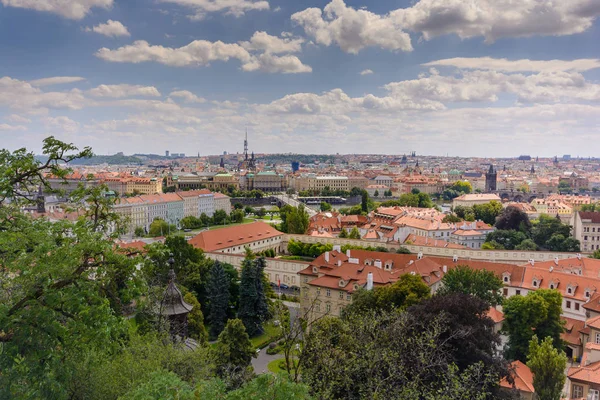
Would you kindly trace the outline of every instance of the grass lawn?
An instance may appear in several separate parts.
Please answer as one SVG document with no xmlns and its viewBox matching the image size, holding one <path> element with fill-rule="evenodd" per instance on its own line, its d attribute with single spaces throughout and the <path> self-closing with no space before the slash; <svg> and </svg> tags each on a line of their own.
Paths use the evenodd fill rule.
<svg viewBox="0 0 600 400">
<path fill-rule="evenodd" d="M 224 225 L 214 225 L 209 227 L 209 230 L 219 229 L 221 228 L 239 225 L 250 223 L 254 222 L 256 220 L 253 218 L 244 218 L 243 222 L 239 223 L 230 224 Z M 196 231 L 201 231 L 201 229 Z"/>
<path fill-rule="evenodd" d="M 281 368 L 285 365 L 285 359 L 281 358 L 283 359 L 277 359 L 272 361 L 268 363 L 267 367 L 268 371 L 273 372 L 271 373 L 277 374 L 282 372 L 287 373 L 287 371 L 285 368 Z M 297 367 L 297 360 L 294 360 L 294 363 Z"/>
<path fill-rule="evenodd" d="M 279 338 L 281 334 L 280 328 L 275 326 L 270 322 L 264 325 L 264 332 L 260 335 L 250 338 L 250 340 L 254 348 L 261 348 L 265 346 L 275 340 Z"/>
</svg>

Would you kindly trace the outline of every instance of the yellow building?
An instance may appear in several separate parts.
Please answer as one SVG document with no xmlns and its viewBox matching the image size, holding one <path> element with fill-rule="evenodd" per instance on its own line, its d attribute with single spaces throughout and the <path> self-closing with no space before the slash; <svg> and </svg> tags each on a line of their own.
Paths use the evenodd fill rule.
<svg viewBox="0 0 600 400">
<path fill-rule="evenodd" d="M 126 193 L 152 194 L 162 193 L 162 180 L 155 178 L 139 178 L 126 178 Z"/>
</svg>

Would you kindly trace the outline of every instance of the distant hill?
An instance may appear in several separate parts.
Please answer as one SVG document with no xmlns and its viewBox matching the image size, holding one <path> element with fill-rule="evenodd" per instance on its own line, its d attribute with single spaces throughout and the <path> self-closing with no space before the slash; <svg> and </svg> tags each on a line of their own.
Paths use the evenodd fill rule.
<svg viewBox="0 0 600 400">
<path fill-rule="evenodd" d="M 97 165 L 101 164 L 118 165 L 124 165 L 129 164 L 142 165 L 142 160 L 134 156 L 127 156 L 121 153 L 113 155 L 96 155 L 88 159 L 79 159 L 72 162 L 69 164 L 76 165 Z"/>
</svg>

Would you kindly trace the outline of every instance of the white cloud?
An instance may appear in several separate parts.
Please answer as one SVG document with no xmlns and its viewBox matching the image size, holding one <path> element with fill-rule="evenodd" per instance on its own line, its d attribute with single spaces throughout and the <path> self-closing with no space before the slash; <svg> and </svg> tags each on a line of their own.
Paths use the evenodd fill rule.
<svg viewBox="0 0 600 400">
<path fill-rule="evenodd" d="M 297 73 L 312 72 L 311 67 L 303 64 L 297 57 L 292 55 L 276 56 L 270 50 L 258 55 L 252 54 L 239 44 L 227 44 L 220 41 L 214 42 L 203 40 L 196 40 L 180 48 L 173 48 L 156 45 L 156 46 L 149 45 L 147 41 L 136 41 L 131 45 L 124 46 L 114 50 L 103 48 L 97 51 L 96 56 L 107 61 L 136 63 L 153 61 L 166 65 L 178 67 L 193 66 L 207 66 L 213 61 L 227 61 L 232 58 L 241 61 L 243 71 L 260 71 L 272 73 Z M 281 52 L 285 46 L 294 48 L 290 43 L 278 42 L 277 44 L 263 41 L 261 46 L 267 48 L 271 44 L 276 52 Z"/>
<path fill-rule="evenodd" d="M 169 97 L 174 97 L 183 99 L 184 102 L 189 103 L 202 103 L 206 102 L 206 99 L 199 97 L 191 92 L 186 90 L 177 90 L 179 91 L 174 91 L 169 94 Z"/>
<path fill-rule="evenodd" d="M 373 71 L 369 69 L 366 69 L 362 71 L 361 70 L 360 75 L 364 76 L 365 75 L 373 74 Z"/>
<path fill-rule="evenodd" d="M 27 118 L 20 115 L 15 114 L 11 114 L 5 118 L 7 120 L 14 123 L 31 123 L 31 120 Z"/>
<path fill-rule="evenodd" d="M 335 44 L 346 52 L 356 54 L 365 47 L 377 47 L 388 50 L 412 51 L 411 39 L 407 31 L 421 33 L 426 41 L 440 35 L 455 34 L 461 38 L 484 37 L 487 44 L 504 37 L 559 36 L 581 33 L 589 29 L 600 14 L 600 2 L 596 0 L 571 0 L 565 1 L 539 0 L 420 0 L 410 7 L 394 10 L 384 15 L 379 15 L 364 9 L 355 9 L 346 5 L 343 0 L 333 0 L 322 9 L 316 8 L 309 8 L 291 15 L 291 20 L 302 27 L 308 36 L 314 39 L 316 43 L 328 46 Z"/>
<path fill-rule="evenodd" d="M 291 55 L 278 56 L 268 53 L 264 53 L 252 58 L 254 59 L 252 61 L 242 65 L 242 69 L 245 71 L 254 71 L 259 70 L 264 72 L 273 73 L 295 74 L 296 73 L 307 73 L 312 72 L 312 68 L 309 66 L 302 63 L 298 57 Z"/>
<path fill-rule="evenodd" d="M 545 72 L 574 71 L 581 72 L 590 70 L 600 68 L 600 59 L 578 59 L 569 61 L 567 60 L 533 60 L 525 59 L 517 60 L 497 59 L 489 57 L 482 57 L 478 58 L 456 58 L 437 60 L 422 64 L 424 66 L 449 66 L 461 69 L 472 69 L 491 70 L 507 72 Z"/>
<path fill-rule="evenodd" d="M 80 124 L 77 122 L 65 116 L 61 116 L 57 117 L 47 117 L 43 119 L 43 123 L 45 124 L 46 128 L 50 130 L 55 132 L 66 133 L 74 133 L 78 131 Z"/>
<path fill-rule="evenodd" d="M 86 78 L 78 77 L 74 77 L 63 76 L 59 77 L 51 77 L 34 80 L 29 82 L 31 85 L 40 87 L 54 85 L 72 83 L 82 81 Z"/>
<path fill-rule="evenodd" d="M 204 66 L 213 61 L 227 61 L 231 58 L 236 58 L 243 62 L 248 62 L 252 59 L 248 51 L 238 44 L 227 44 L 220 41 L 215 42 L 211 42 L 204 40 L 196 40 L 183 47 L 175 48 L 166 47 L 158 45 L 150 45 L 147 41 L 139 40 L 130 45 L 127 45 L 114 50 L 106 48 L 101 48 L 96 54 L 96 56 L 107 61 L 114 62 L 121 62 L 136 63 L 152 61 L 171 66 L 183 67 L 184 66 Z"/>
<path fill-rule="evenodd" d="M 335 43 L 346 52 L 356 54 L 365 47 L 380 47 L 384 49 L 398 51 L 412 51 L 411 39 L 408 33 L 404 32 L 394 19 L 387 16 L 380 16 L 366 10 L 357 10 L 351 7 L 347 7 L 343 0 L 332 0 L 322 11 L 318 8 L 310 8 L 296 13 L 291 16 L 292 21 L 302 27 L 307 34 L 314 39 L 316 43 L 328 46 Z"/>
<path fill-rule="evenodd" d="M 12 7 L 30 9 L 43 12 L 48 12 L 56 14 L 69 19 L 79 20 L 84 18 L 90 11 L 94 7 L 109 9 L 113 4 L 113 0 L 0 0 L 1 3 L 6 7 Z"/>
<path fill-rule="evenodd" d="M 574 0 L 562 1 L 540 0 L 473 0 L 469 1 L 459 0 L 420 0 L 412 7 L 392 11 L 389 16 L 401 26 L 412 31 L 422 33 L 426 40 L 445 34 L 456 34 L 462 39 L 483 36 L 488 44 L 499 38 L 505 37 L 554 36 L 570 35 L 583 32 L 591 27 L 595 18 L 600 14 L 600 3 L 596 0 Z"/>
<path fill-rule="evenodd" d="M 293 39 L 289 37 L 278 38 L 280 37 L 270 35 L 263 31 L 256 31 L 248 42 L 239 42 L 246 49 L 250 51 L 262 51 L 275 54 L 282 53 L 295 53 L 301 51 L 301 46 L 304 41 L 302 38 L 297 38 Z"/>
<path fill-rule="evenodd" d="M 25 110 L 29 111 L 32 110 L 49 108 L 58 109 L 70 109 L 74 110 L 83 108 L 85 104 L 85 99 L 82 92 L 78 89 L 74 89 L 64 92 L 44 92 L 38 88 L 33 86 L 28 82 L 3 76 L 0 80 L 0 106 L 5 106 L 14 109 Z"/>
<path fill-rule="evenodd" d="M 99 97 L 118 98 L 138 96 L 157 97 L 161 96 L 160 92 L 153 86 L 148 86 L 124 84 L 119 84 L 117 85 L 99 85 L 98 87 L 88 90 L 86 93 L 94 97 Z"/>
<path fill-rule="evenodd" d="M 19 130 L 20 131 L 24 131 L 28 129 L 25 126 L 21 125 L 12 125 L 1 123 L 0 124 L 0 131 L 15 131 Z"/>
<path fill-rule="evenodd" d="M 190 8 L 194 13 L 189 18 L 193 20 L 202 20 L 207 13 L 216 12 L 223 12 L 238 17 L 244 15 L 247 11 L 258 10 L 269 10 L 269 5 L 268 1 L 262 0 L 161 0 L 159 1 L 177 4 L 184 7 Z"/>
<path fill-rule="evenodd" d="M 108 37 L 131 36 L 128 30 L 121 22 L 112 20 L 109 19 L 106 23 L 97 25 L 92 28 L 87 27 L 85 32 L 94 32 Z"/>
</svg>

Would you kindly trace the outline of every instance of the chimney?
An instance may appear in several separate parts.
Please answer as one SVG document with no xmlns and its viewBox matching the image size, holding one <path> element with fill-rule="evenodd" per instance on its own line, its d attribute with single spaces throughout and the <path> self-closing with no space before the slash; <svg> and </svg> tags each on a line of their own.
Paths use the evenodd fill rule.
<svg viewBox="0 0 600 400">
<path fill-rule="evenodd" d="M 458 256 L 457 255 L 453 255 L 453 262 L 458 262 Z"/>
<path fill-rule="evenodd" d="M 582 256 L 579 252 L 577 255 L 578 260 L 581 260 Z"/>
<path fill-rule="evenodd" d="M 447 272 L 447 266 L 445 265 L 443 265 L 442 269 L 444 274 L 448 273 Z"/>
<path fill-rule="evenodd" d="M 381 260 L 375 260 L 374 262 L 374 266 L 381 269 L 382 268 L 382 264 Z"/>
<path fill-rule="evenodd" d="M 559 264 L 559 260 L 557 256 L 554 258 L 554 262 L 557 266 Z"/>
<path fill-rule="evenodd" d="M 352 250 L 348 249 L 346 251 L 346 255 L 349 259 L 351 256 L 351 251 Z"/>
<path fill-rule="evenodd" d="M 328 264 L 329 262 L 329 251 L 327 251 L 323 254 L 325 254 L 325 260 Z"/>
<path fill-rule="evenodd" d="M 423 253 L 421 252 L 419 252 L 417 256 L 417 260 L 418 258 L 419 260 L 423 258 Z"/>
<path fill-rule="evenodd" d="M 535 264 L 535 260 L 534 259 L 530 259 L 529 261 L 530 265 L 534 266 Z"/>
<path fill-rule="evenodd" d="M 341 246 L 339 245 L 334 245 L 333 248 L 334 252 L 335 251 L 341 252 Z"/>
<path fill-rule="evenodd" d="M 367 278 L 366 289 L 368 290 L 372 290 L 373 288 L 373 273 L 371 272 L 369 272 Z"/>
</svg>

